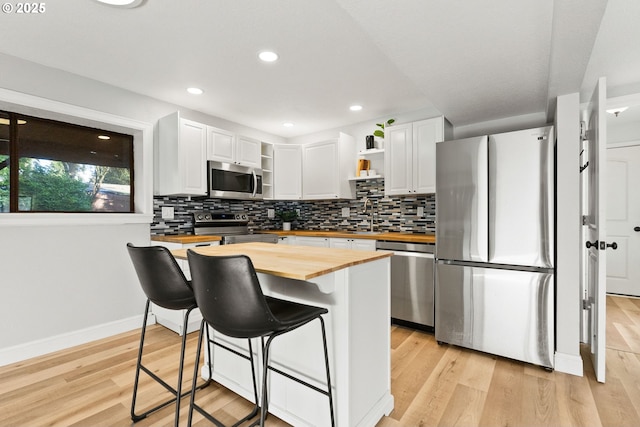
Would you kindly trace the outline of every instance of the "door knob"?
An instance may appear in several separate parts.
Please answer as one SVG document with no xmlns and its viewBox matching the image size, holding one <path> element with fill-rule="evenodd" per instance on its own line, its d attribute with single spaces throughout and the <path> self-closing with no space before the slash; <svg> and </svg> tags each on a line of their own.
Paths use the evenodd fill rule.
<svg viewBox="0 0 640 427">
<path fill-rule="evenodd" d="M 609 247 L 613 249 L 614 250 L 615 250 L 619 247 L 618 246 L 616 242 L 614 242 L 610 244 L 606 244 L 606 247 L 609 248 Z"/>
<path fill-rule="evenodd" d="M 634 226 L 634 231 L 639 232 L 640 232 L 640 226 L 636 226 L 635 228 Z"/>
<path fill-rule="evenodd" d="M 598 242 L 596 239 L 596 241 L 592 243 L 593 242 L 587 241 L 586 244 L 587 249 L 592 248 L 590 247 L 595 247 L 596 251 L 598 248 Z"/>
</svg>

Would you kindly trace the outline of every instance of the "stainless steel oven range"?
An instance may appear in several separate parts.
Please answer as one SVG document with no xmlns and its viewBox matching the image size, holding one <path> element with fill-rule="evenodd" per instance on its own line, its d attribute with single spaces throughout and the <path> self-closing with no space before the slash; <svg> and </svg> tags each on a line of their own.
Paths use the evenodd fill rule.
<svg viewBox="0 0 640 427">
<path fill-rule="evenodd" d="M 194 235 L 213 235 L 222 237 L 221 244 L 229 244 L 249 242 L 259 242 L 278 243 L 278 236 L 274 234 L 251 233 L 248 226 L 249 221 L 247 213 L 235 213 L 220 211 L 198 211 L 192 213 L 193 219 Z"/>
</svg>

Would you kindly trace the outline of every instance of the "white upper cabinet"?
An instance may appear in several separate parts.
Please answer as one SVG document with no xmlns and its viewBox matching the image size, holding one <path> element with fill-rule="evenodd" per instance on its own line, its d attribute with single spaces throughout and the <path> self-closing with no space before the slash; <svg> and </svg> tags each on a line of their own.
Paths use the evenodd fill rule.
<svg viewBox="0 0 640 427">
<path fill-rule="evenodd" d="M 303 156 L 302 181 L 303 199 L 311 200 L 318 199 L 334 199 L 338 198 L 345 199 L 355 198 L 355 183 L 349 179 L 356 167 L 356 154 L 354 138 L 341 132 L 338 138 L 326 141 L 303 145 Z"/>
<path fill-rule="evenodd" d="M 443 116 L 410 123 L 390 126 L 385 129 L 385 195 L 398 195 L 435 193 L 435 143 L 452 137 L 452 126 Z"/>
<path fill-rule="evenodd" d="M 236 136 L 236 161 L 238 164 L 252 167 L 261 168 L 261 141 L 243 136 Z"/>
<path fill-rule="evenodd" d="M 196 122 L 180 118 L 179 111 L 160 119 L 158 125 L 158 136 L 156 149 L 155 188 L 155 195 L 207 195 L 206 153 L 207 143 L 207 126 Z"/>
<path fill-rule="evenodd" d="M 224 130 L 208 126 L 207 159 L 221 162 L 230 163 L 259 168 L 261 167 L 261 141 L 234 134 Z"/>
<path fill-rule="evenodd" d="M 212 160 L 229 163 L 235 163 L 235 151 L 234 134 L 223 130 L 212 127 L 208 127 L 207 154 L 207 159 Z"/>
<path fill-rule="evenodd" d="M 302 146 L 294 144 L 275 144 L 273 147 L 273 198 L 281 200 L 300 200 L 302 197 Z"/>
</svg>

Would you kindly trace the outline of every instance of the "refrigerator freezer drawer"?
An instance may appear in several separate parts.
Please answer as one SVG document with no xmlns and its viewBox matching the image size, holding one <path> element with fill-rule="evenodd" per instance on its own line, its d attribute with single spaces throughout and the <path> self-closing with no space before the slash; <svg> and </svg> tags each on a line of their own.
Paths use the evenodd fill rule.
<svg viewBox="0 0 640 427">
<path fill-rule="evenodd" d="M 553 367 L 554 335 L 553 299 L 554 295 L 554 276 L 550 273 L 544 273 L 436 263 L 436 321 L 435 330 L 436 340 L 547 367 Z"/>
</svg>

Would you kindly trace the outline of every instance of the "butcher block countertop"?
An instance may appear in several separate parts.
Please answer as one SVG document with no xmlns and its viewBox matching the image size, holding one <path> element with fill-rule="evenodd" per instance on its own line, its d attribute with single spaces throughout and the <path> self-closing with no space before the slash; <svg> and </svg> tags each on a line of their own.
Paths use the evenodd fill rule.
<svg viewBox="0 0 640 427">
<path fill-rule="evenodd" d="M 208 242 L 221 241 L 221 236 L 201 235 L 193 235 L 183 234 L 181 235 L 171 235 L 161 236 L 155 235 L 150 237 L 152 241 L 164 242 L 184 244 L 195 243 L 201 243 Z"/>
<path fill-rule="evenodd" d="M 212 246 L 192 248 L 195 252 L 205 255 L 215 256 L 244 254 L 250 257 L 257 272 L 264 273 L 286 278 L 301 280 L 307 280 L 349 267 L 393 256 L 393 252 L 385 251 L 362 251 L 334 248 L 312 247 L 292 245 L 275 245 L 270 243 L 252 242 L 229 245 Z M 171 251 L 176 258 L 187 259 L 187 249 L 180 249 Z"/>
<path fill-rule="evenodd" d="M 317 237 L 340 238 L 362 239 L 379 240 L 403 242 L 416 243 L 435 243 L 435 235 L 429 234 L 416 234 L 396 232 L 377 232 L 365 234 L 347 231 L 335 231 L 313 230 L 293 230 L 289 231 L 276 230 L 272 231 L 261 231 L 261 233 L 273 233 L 282 236 L 298 236 Z"/>
</svg>

